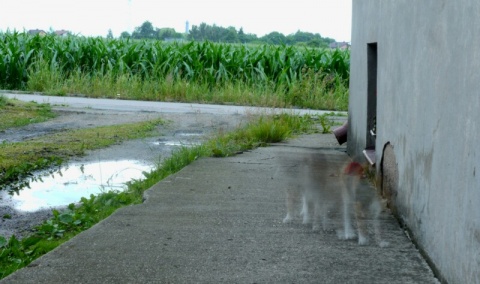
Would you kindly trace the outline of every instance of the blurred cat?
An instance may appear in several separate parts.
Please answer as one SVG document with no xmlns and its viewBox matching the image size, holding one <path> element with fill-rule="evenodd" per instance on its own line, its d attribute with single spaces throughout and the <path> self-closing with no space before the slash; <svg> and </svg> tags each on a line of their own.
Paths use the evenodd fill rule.
<svg viewBox="0 0 480 284">
<path fill-rule="evenodd" d="M 379 216 L 385 206 L 385 202 L 379 198 L 374 188 L 370 186 L 360 186 L 361 179 L 365 178 L 364 173 L 364 168 L 360 163 L 353 161 L 349 161 L 343 169 L 341 175 L 341 179 L 344 184 L 342 188 L 343 229 L 337 231 L 337 235 L 341 240 L 354 239 L 356 236 L 351 220 L 352 214 L 355 218 L 359 245 L 365 245 L 369 243 L 368 232 L 366 224 L 367 217 L 373 224 L 374 234 L 377 244 L 382 247 L 388 246 L 388 242 L 382 240 L 381 235 Z"/>
<path fill-rule="evenodd" d="M 283 222 L 287 223 L 292 222 L 295 218 L 300 217 L 303 224 L 311 224 L 314 231 L 321 228 L 325 231 L 336 228 L 338 238 L 344 240 L 355 239 L 358 232 L 358 244 L 365 245 L 369 243 L 368 230 L 366 223 L 367 218 L 373 223 L 374 234 L 377 244 L 382 247 L 389 245 L 381 239 L 379 216 L 384 206 L 377 195 L 375 189 L 364 184 L 361 185 L 361 181 L 364 177 L 364 169 L 360 163 L 353 161 L 348 161 L 343 167 L 335 168 L 330 165 L 343 164 L 337 160 L 333 161 L 331 155 L 316 154 L 302 157 L 291 169 L 296 175 L 296 179 L 300 182 L 294 187 L 289 187 L 286 193 L 286 204 L 287 212 Z M 336 217 L 338 212 L 342 221 L 340 225 L 332 219 Z M 353 216 L 355 220 L 356 230 L 352 221 Z"/>
<path fill-rule="evenodd" d="M 327 173 L 330 173 L 329 167 L 325 168 L 329 164 L 328 160 L 330 156 L 319 154 L 310 155 L 302 157 L 298 164 L 296 165 L 295 178 L 300 183 L 295 187 L 290 187 L 286 193 L 286 201 L 287 213 L 282 222 L 286 223 L 290 222 L 299 216 L 302 220 L 302 224 L 311 224 L 313 229 L 317 231 L 320 227 L 324 230 L 330 229 L 329 215 L 335 204 L 339 202 L 340 196 L 340 192 L 332 185 L 339 184 Z"/>
</svg>

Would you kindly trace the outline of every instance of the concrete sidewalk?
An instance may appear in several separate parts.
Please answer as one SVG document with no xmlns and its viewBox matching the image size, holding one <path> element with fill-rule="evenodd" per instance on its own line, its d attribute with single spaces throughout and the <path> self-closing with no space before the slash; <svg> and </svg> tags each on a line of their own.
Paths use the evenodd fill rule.
<svg viewBox="0 0 480 284">
<path fill-rule="evenodd" d="M 438 283 L 429 267 L 393 217 L 386 211 L 382 212 L 379 219 L 383 232 L 383 239 L 390 244 L 385 247 L 379 246 L 372 237 L 368 244 L 360 246 L 356 240 L 340 240 L 336 233 L 342 228 L 341 207 L 338 201 L 341 194 L 338 172 L 347 159 L 344 148 L 338 146 L 332 135 L 317 134 L 299 137 L 288 142 L 254 150 L 234 157 L 201 159 L 152 187 L 146 194 L 145 203 L 120 209 L 110 217 L 24 268 L 4 279 L 0 283 Z M 307 178 L 329 192 L 323 202 L 329 209 L 326 229 L 313 230 L 298 218 L 289 223 L 282 223 L 286 213 L 285 193 L 305 186 Z M 374 190 L 365 182 L 361 187 L 361 200 L 376 199 Z M 306 161 L 314 161 L 316 175 L 305 175 Z M 373 220 L 366 220 L 371 234 Z"/>
</svg>

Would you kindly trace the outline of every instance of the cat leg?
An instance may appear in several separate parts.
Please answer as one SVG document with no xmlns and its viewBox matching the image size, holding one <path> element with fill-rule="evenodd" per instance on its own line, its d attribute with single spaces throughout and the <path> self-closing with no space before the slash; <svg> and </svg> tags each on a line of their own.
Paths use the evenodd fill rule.
<svg viewBox="0 0 480 284">
<path fill-rule="evenodd" d="M 364 245 L 368 244 L 368 234 L 366 225 L 365 220 L 365 212 L 361 203 L 359 202 L 355 202 L 355 216 L 357 225 L 358 233 L 358 244 L 360 245 Z"/>
<path fill-rule="evenodd" d="M 337 234 L 339 238 L 345 240 L 352 239 L 356 237 L 355 232 L 353 228 L 351 219 L 352 197 L 351 182 L 347 182 L 345 186 L 342 188 L 342 192 L 343 226 L 343 230 L 340 230 Z M 351 179 L 352 177 L 346 175 L 345 179 Z"/>
<path fill-rule="evenodd" d="M 297 204 L 298 198 L 298 193 L 296 192 L 292 189 L 286 191 L 286 203 L 287 213 L 284 219 L 283 218 L 283 223 L 288 223 L 292 222 L 295 215 L 295 208 Z"/>
<path fill-rule="evenodd" d="M 381 202 L 375 201 L 371 203 L 370 208 L 370 212 L 372 212 L 374 229 L 375 239 L 376 243 L 381 247 L 385 247 L 389 246 L 389 242 L 384 240 L 383 241 L 382 234 L 380 224 L 380 219 L 379 221 L 380 214 L 382 210 L 382 206 L 385 206 L 384 201 Z"/>
<path fill-rule="evenodd" d="M 314 210 L 312 202 L 307 194 L 304 194 L 302 200 L 302 208 L 301 215 L 303 216 L 303 220 L 302 223 L 305 224 L 310 224 L 312 221 L 312 215 Z"/>
</svg>

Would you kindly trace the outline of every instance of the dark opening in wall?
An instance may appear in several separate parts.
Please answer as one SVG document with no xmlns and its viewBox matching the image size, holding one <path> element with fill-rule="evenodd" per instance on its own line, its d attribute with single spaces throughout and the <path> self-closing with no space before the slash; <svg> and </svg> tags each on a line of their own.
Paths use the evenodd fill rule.
<svg viewBox="0 0 480 284">
<path fill-rule="evenodd" d="M 367 107 L 366 140 L 365 150 L 363 152 L 365 157 L 371 165 L 375 165 L 376 154 L 375 153 L 375 148 L 377 115 L 377 43 L 368 43 L 367 48 Z"/>
<path fill-rule="evenodd" d="M 376 126 L 377 110 L 377 49 L 377 43 L 371 43 L 367 45 L 367 66 L 368 70 L 367 72 L 368 76 L 367 81 L 367 126 L 366 149 L 375 149 Z"/>
</svg>

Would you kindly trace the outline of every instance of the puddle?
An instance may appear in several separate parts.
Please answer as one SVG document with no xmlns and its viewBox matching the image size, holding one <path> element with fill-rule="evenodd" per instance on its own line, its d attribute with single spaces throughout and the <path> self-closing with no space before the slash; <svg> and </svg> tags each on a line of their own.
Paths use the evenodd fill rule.
<svg viewBox="0 0 480 284">
<path fill-rule="evenodd" d="M 175 136 L 200 136 L 204 135 L 204 132 L 199 130 L 177 130 L 179 131 L 175 131 Z"/>
<path fill-rule="evenodd" d="M 47 208 L 65 206 L 71 203 L 76 203 L 83 197 L 89 197 L 92 193 L 93 195 L 112 190 L 124 190 L 126 187 L 125 183 L 134 179 L 140 179 L 144 178 L 143 172 L 147 172 L 153 169 L 153 165 L 147 165 L 138 161 L 132 160 L 122 160 L 118 161 L 104 161 L 91 163 L 71 164 L 67 167 L 63 167 L 58 171 L 45 177 L 37 178 L 37 180 L 29 183 L 29 188 L 25 188 L 11 196 L 4 190 L 0 191 L 2 203 L 8 203 L 17 210 L 28 212 L 32 212 Z"/>
<path fill-rule="evenodd" d="M 134 179 L 140 179 L 144 178 L 143 172 L 147 172 L 153 169 L 153 164 L 140 163 L 135 155 L 135 158 L 116 161 L 106 161 L 101 158 L 99 162 L 89 163 L 71 163 L 68 167 L 64 167 L 46 172 L 40 175 L 35 175 L 33 180 L 24 181 L 14 185 L 9 185 L 0 192 L 0 206 L 7 205 L 17 210 L 24 212 L 34 212 L 42 209 L 66 206 L 71 203 L 79 202 L 82 197 L 87 197 L 111 190 L 122 190 L 126 188 L 125 183 Z M 159 138 L 151 144 L 167 151 L 180 147 L 193 147 L 201 144 L 204 132 L 196 130 L 177 130 L 172 136 Z M 14 193 L 10 196 L 9 191 Z"/>
<path fill-rule="evenodd" d="M 176 146 L 191 147 L 196 146 L 202 144 L 199 142 L 191 142 L 179 141 L 168 140 L 164 141 L 157 141 L 152 143 L 157 146 L 163 145 L 166 146 Z"/>
<path fill-rule="evenodd" d="M 180 131 L 176 131 L 174 135 L 174 137 L 179 139 L 161 139 L 157 141 L 153 142 L 154 145 L 159 146 L 190 147 L 197 146 L 201 144 L 200 137 L 204 135 L 203 131 L 190 131 L 182 130 Z"/>
</svg>

